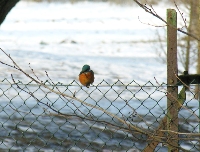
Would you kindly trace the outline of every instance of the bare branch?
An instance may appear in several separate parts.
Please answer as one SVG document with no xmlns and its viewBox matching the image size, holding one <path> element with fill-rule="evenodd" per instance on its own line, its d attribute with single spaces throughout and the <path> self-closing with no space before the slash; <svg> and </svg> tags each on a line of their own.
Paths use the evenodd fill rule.
<svg viewBox="0 0 200 152">
<path fill-rule="evenodd" d="M 124 124 L 126 124 L 125 120 L 124 120 L 112 113 L 100 107 L 98 107 L 96 106 L 81 100 L 81 99 L 76 98 L 74 95 L 72 96 L 59 92 L 61 91 L 56 91 L 52 89 L 43 83 L 39 82 L 39 81 L 32 77 L 20 68 L 20 66 L 13 60 L 11 56 L 7 54 L 4 50 L 0 48 L 1 51 L 13 62 L 14 66 L 9 65 L 2 62 L 0 62 L 1 63 L 7 65 L 16 69 L 20 71 L 24 74 L 29 78 L 38 84 L 42 86 L 50 91 L 54 93 L 62 96 L 65 97 L 76 100 L 77 101 L 83 104 L 92 108 L 94 108 L 103 112 L 116 119 L 120 122 Z M 150 134 L 150 132 L 146 130 L 141 129 L 138 127 L 134 125 L 133 126 L 130 122 L 130 127 L 136 131 L 146 135 Z M 37 98 L 34 97 L 32 93 L 26 92 L 28 93 L 34 98 L 38 101 Z M 48 104 L 44 103 L 41 104 L 43 104 L 50 107 Z M 57 112 L 56 110 L 52 108 L 51 110 L 54 110 L 52 111 Z M 14 82 L 14 78 L 12 78 Z"/>
<path fill-rule="evenodd" d="M 160 16 L 156 13 L 155 14 L 155 10 L 153 10 L 145 5 L 140 3 L 138 0 L 134 0 L 136 3 L 137 4 L 148 13 L 151 14 L 162 21 L 167 25 L 169 26 L 171 25 L 168 25 L 166 20 L 165 20 Z M 200 41 L 200 38 L 199 38 L 196 36 L 194 34 L 183 31 L 182 28 L 177 28 L 177 32 L 178 31 L 195 39 L 199 41 Z"/>
</svg>

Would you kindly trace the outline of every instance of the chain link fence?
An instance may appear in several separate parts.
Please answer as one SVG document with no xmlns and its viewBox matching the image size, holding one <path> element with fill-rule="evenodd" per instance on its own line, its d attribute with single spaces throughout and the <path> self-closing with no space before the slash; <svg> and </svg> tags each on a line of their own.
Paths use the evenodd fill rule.
<svg viewBox="0 0 200 152">
<path fill-rule="evenodd" d="M 40 85 L 36 84 L 32 81 L 26 84 L 21 82 L 13 83 L 13 80 L 4 79 L 0 84 L 0 136 L 0 151 L 49 151 L 92 152 L 136 152 L 144 150 L 152 141 L 160 141 L 154 151 L 161 152 L 167 151 L 167 147 L 171 139 L 167 138 L 167 134 L 165 126 L 159 130 L 164 132 L 163 136 L 159 138 L 159 133 L 154 132 L 159 128 L 164 118 L 167 117 L 167 86 L 164 84 L 155 84 L 148 82 L 142 85 L 133 80 L 129 83 L 125 84 L 119 80 L 111 85 L 104 80 L 97 85 L 89 88 L 83 87 L 76 81 L 66 85 L 59 83 L 55 84 L 50 81 L 43 82 L 47 86 L 52 90 Z M 179 124 L 178 128 L 179 142 L 179 151 L 200 151 L 199 144 L 200 140 L 199 131 L 199 101 L 195 99 L 192 89 L 187 89 L 186 94 L 186 99 L 181 106 L 179 113 Z M 183 87 L 179 85 L 179 93 Z"/>
</svg>

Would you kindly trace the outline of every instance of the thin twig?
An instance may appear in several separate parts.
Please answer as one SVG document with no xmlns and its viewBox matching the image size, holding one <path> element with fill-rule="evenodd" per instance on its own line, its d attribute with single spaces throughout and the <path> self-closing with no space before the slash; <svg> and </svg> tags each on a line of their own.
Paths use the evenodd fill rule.
<svg viewBox="0 0 200 152">
<path fill-rule="evenodd" d="M 18 67 L 14 69 L 16 69 L 20 71 L 29 78 L 38 84 L 42 86 L 52 92 L 59 95 L 73 99 L 83 104 L 92 108 L 94 108 L 103 112 L 114 118 L 115 118 L 119 121 L 124 124 L 126 124 L 125 121 L 114 114 L 100 107 L 98 107 L 96 106 L 81 100 L 82 99 L 75 98 L 77 97 L 72 96 L 62 93 L 61 93 L 58 91 L 56 91 L 52 89 L 46 85 L 40 82 L 31 76 L 21 69 L 19 65 L 17 65 L 17 63 L 13 60 L 11 56 L 7 54 L 4 50 L 0 48 L 1 51 L 12 61 L 14 65 L 13 67 Z M 146 135 L 150 134 L 151 133 L 146 130 L 145 131 L 136 126 L 135 126 L 131 124 L 130 123 L 131 128 L 135 130 L 136 131 L 137 131 Z M 30 94 L 31 96 L 33 95 L 31 94 Z M 48 106 L 47 103 L 46 106 Z M 54 111 L 53 108 L 52 110 Z M 12 67 L 11 65 L 10 67 Z"/>
<path fill-rule="evenodd" d="M 166 20 L 165 20 L 160 16 L 156 13 L 153 11 L 155 10 L 151 11 L 153 10 L 145 5 L 141 4 L 138 0 L 134 0 L 137 5 L 138 3 L 138 7 L 139 6 L 143 9 L 148 13 L 154 16 L 166 24 L 166 25 L 171 26 L 169 25 L 168 24 Z M 181 29 L 182 28 L 177 28 L 177 32 L 178 31 L 195 39 L 199 41 L 200 41 L 200 38 L 191 33 L 186 32 Z"/>
<path fill-rule="evenodd" d="M 184 23 L 184 25 L 181 29 L 184 27 L 187 29 L 186 18 L 183 17 L 183 12 L 182 14 L 178 6 L 175 1 L 176 0 L 174 0 L 174 4 L 177 9 L 179 12 L 179 13 L 181 16 Z"/>
</svg>

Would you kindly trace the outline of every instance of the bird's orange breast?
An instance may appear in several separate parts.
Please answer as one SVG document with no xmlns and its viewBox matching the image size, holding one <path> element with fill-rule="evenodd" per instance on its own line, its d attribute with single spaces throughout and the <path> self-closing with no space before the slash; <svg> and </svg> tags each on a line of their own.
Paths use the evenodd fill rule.
<svg viewBox="0 0 200 152">
<path fill-rule="evenodd" d="M 85 72 L 80 74 L 79 76 L 79 80 L 81 84 L 87 87 L 90 87 L 88 86 L 94 82 L 94 75 L 93 71 L 88 71 L 90 72 Z"/>
</svg>

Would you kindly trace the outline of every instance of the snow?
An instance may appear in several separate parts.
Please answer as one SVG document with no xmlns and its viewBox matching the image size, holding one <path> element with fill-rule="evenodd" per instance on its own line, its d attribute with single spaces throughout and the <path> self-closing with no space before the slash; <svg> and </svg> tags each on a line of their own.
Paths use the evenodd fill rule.
<svg viewBox="0 0 200 152">
<path fill-rule="evenodd" d="M 83 2 L 74 4 L 68 3 L 38 3 L 21 1 L 16 6 L 9 14 L 0 29 L 0 47 L 5 51 L 26 71 L 30 74 L 29 62 L 34 71 L 44 82 L 47 78 L 45 72 L 46 70 L 54 83 L 60 82 L 64 84 L 69 84 L 74 80 L 78 81 L 78 76 L 81 69 L 84 64 L 90 65 L 95 74 L 95 80 L 94 85 L 111 85 L 119 79 L 124 84 L 129 84 L 135 86 L 141 85 L 152 86 L 152 84 L 158 85 L 155 81 L 154 76 L 159 83 L 166 82 L 166 64 L 159 62 L 159 58 L 155 49 L 159 44 L 155 42 L 152 44 L 147 41 L 156 39 L 156 30 L 164 34 L 163 29 L 166 27 L 158 28 L 143 23 L 150 23 L 154 25 L 165 25 L 154 17 L 138 7 L 128 6 L 109 5 L 108 3 L 101 3 Z M 110 90 L 110 86 L 102 88 L 101 92 L 92 88 L 80 90 L 76 88 L 70 87 L 71 91 L 77 91 L 76 98 L 85 99 L 89 103 L 104 108 L 120 117 L 127 117 L 136 111 L 139 115 L 144 116 L 149 113 L 149 116 L 164 116 L 163 110 L 166 110 L 166 99 L 165 94 L 155 88 L 145 88 L 141 89 L 136 87 L 130 88 L 119 95 L 117 93 L 121 92 L 124 88 L 117 87 Z M 72 103 L 60 100 L 52 94 L 48 94 L 48 98 L 38 90 L 35 94 L 39 99 L 43 99 L 42 102 L 51 102 L 46 99 L 51 99 L 53 105 L 63 113 L 78 112 L 77 108 L 85 114 L 90 113 L 95 116 L 101 116 L 102 118 L 107 114 L 102 114 L 102 112 L 94 109 L 89 108 L 75 101 Z M 11 105 L 17 108 L 22 107 L 22 110 L 27 111 L 32 108 L 32 114 L 43 114 L 43 109 L 38 107 L 36 102 L 32 98 L 24 102 L 20 99 L 30 96 L 24 94 L 19 97 L 15 97 L 17 91 L 12 89 L 8 96 L 21 102 L 12 102 Z M 0 79 L 9 78 L 12 72 L 16 80 L 18 79 L 24 83 L 31 81 L 19 72 L 4 65 L 0 65 Z M 155 6 L 155 10 L 165 18 L 166 10 L 169 6 L 160 4 L 162 6 Z M 5 55 L 1 52 L 0 60 L 7 63 L 11 63 Z M 198 105 L 196 101 L 189 103 L 197 107 Z M 9 100 L 4 96 L 1 100 Z M 141 127 L 145 127 L 145 123 L 141 123 Z M 7 107 L 9 112 L 13 110 L 9 107 Z M 27 130 L 27 127 L 21 128 L 23 130 Z M 30 85 L 30 89 L 35 88 Z M 128 101 L 130 106 L 126 105 Z M 148 123 L 152 123 L 147 119 Z M 104 97 L 101 96 L 106 93 Z"/>
<path fill-rule="evenodd" d="M 8 15 L 0 30 L 0 47 L 9 54 L 22 68 L 33 76 L 29 64 L 39 78 L 44 81 L 48 79 L 45 73 L 46 70 L 54 83 L 60 82 L 67 85 L 75 80 L 78 82 L 78 76 L 81 69 L 84 64 L 89 64 L 95 73 L 95 78 L 94 85 L 111 85 L 120 79 L 120 84 L 128 84 L 133 81 L 132 85 L 157 85 L 154 76 L 159 83 L 166 82 L 166 65 L 160 62 L 155 48 L 159 42 L 150 43 L 147 41 L 156 39 L 155 29 L 164 34 L 163 29 L 166 27 L 158 28 L 145 24 L 146 23 L 153 25 L 165 25 L 149 13 L 138 7 L 132 6 L 125 6 L 111 5 L 101 2 L 97 3 L 87 2 L 82 2 L 73 4 L 69 3 L 44 3 L 27 2 L 21 1 L 16 6 Z M 0 65 L 0 70 L 5 72 L 0 72 L 0 77 L 3 81 L 4 78 L 10 79 L 11 72 L 15 79 L 18 79 L 24 83 L 31 81 L 21 73 L 4 65 Z M 136 92 L 136 96 L 133 99 L 144 101 L 150 97 L 156 100 L 164 96 L 164 93 L 157 91 L 151 94 L 149 89 L 147 94 L 143 92 L 144 88 L 140 92 Z M 166 9 L 172 7 L 162 3 L 153 8 L 157 13 L 165 19 Z M 125 92 L 121 94 L 123 100 L 132 101 L 132 94 Z M 1 52 L 0 60 L 7 63 L 12 63 Z M 110 92 L 108 97 L 109 101 L 113 101 L 115 92 Z M 79 91 L 76 97 L 87 95 L 84 91 Z M 98 91 L 94 97 L 97 102 L 101 96 Z M 120 103 L 120 104 L 116 100 L 117 108 L 125 105 Z M 166 106 L 166 102 L 160 102 L 161 108 Z M 142 110 L 146 112 L 149 110 L 142 106 Z M 111 107 L 110 110 L 114 113 L 118 112 Z M 137 102 L 137 104 L 133 107 L 137 108 L 141 103 Z M 178 20 L 181 21 L 181 17 L 178 13 Z M 156 105 L 153 101 L 150 107 Z M 109 106 L 103 104 L 100 106 Z M 108 88 L 104 88 L 103 92 Z M 87 90 L 89 93 L 91 90 Z"/>
<path fill-rule="evenodd" d="M 137 19 L 139 15 L 141 20 L 146 21 L 153 20 L 152 15 L 149 15 L 141 9 L 137 7 L 129 6 L 122 7 L 115 5 L 110 5 L 106 3 L 98 3 L 84 2 L 75 4 L 65 3 L 36 3 L 30 2 L 28 3 L 23 1 L 18 3 L 16 7 L 12 10 L 1 27 L 0 34 L 1 48 L 10 54 L 23 69 L 30 71 L 28 67 L 29 62 L 35 71 L 43 80 L 46 80 L 44 69 L 48 72 L 51 78 L 56 82 L 60 81 L 66 84 L 77 78 L 81 68 L 85 63 L 89 64 L 95 73 L 95 80 L 94 85 L 96 85 L 104 79 L 111 83 L 119 79 L 125 83 L 135 80 L 143 84 L 149 80 L 154 81 L 154 76 L 161 82 L 166 81 L 166 65 L 156 61 L 157 56 L 151 44 L 140 42 L 153 39 L 155 27 L 150 26 L 143 24 Z M 1 67 L 2 70 L 10 72 L 6 67 Z M 7 60 L 4 55 L 1 55 L 1 60 Z M 1 77 L 9 76 L 9 74 L 4 73 Z M 17 74 L 20 79 L 22 74 Z"/>
</svg>

